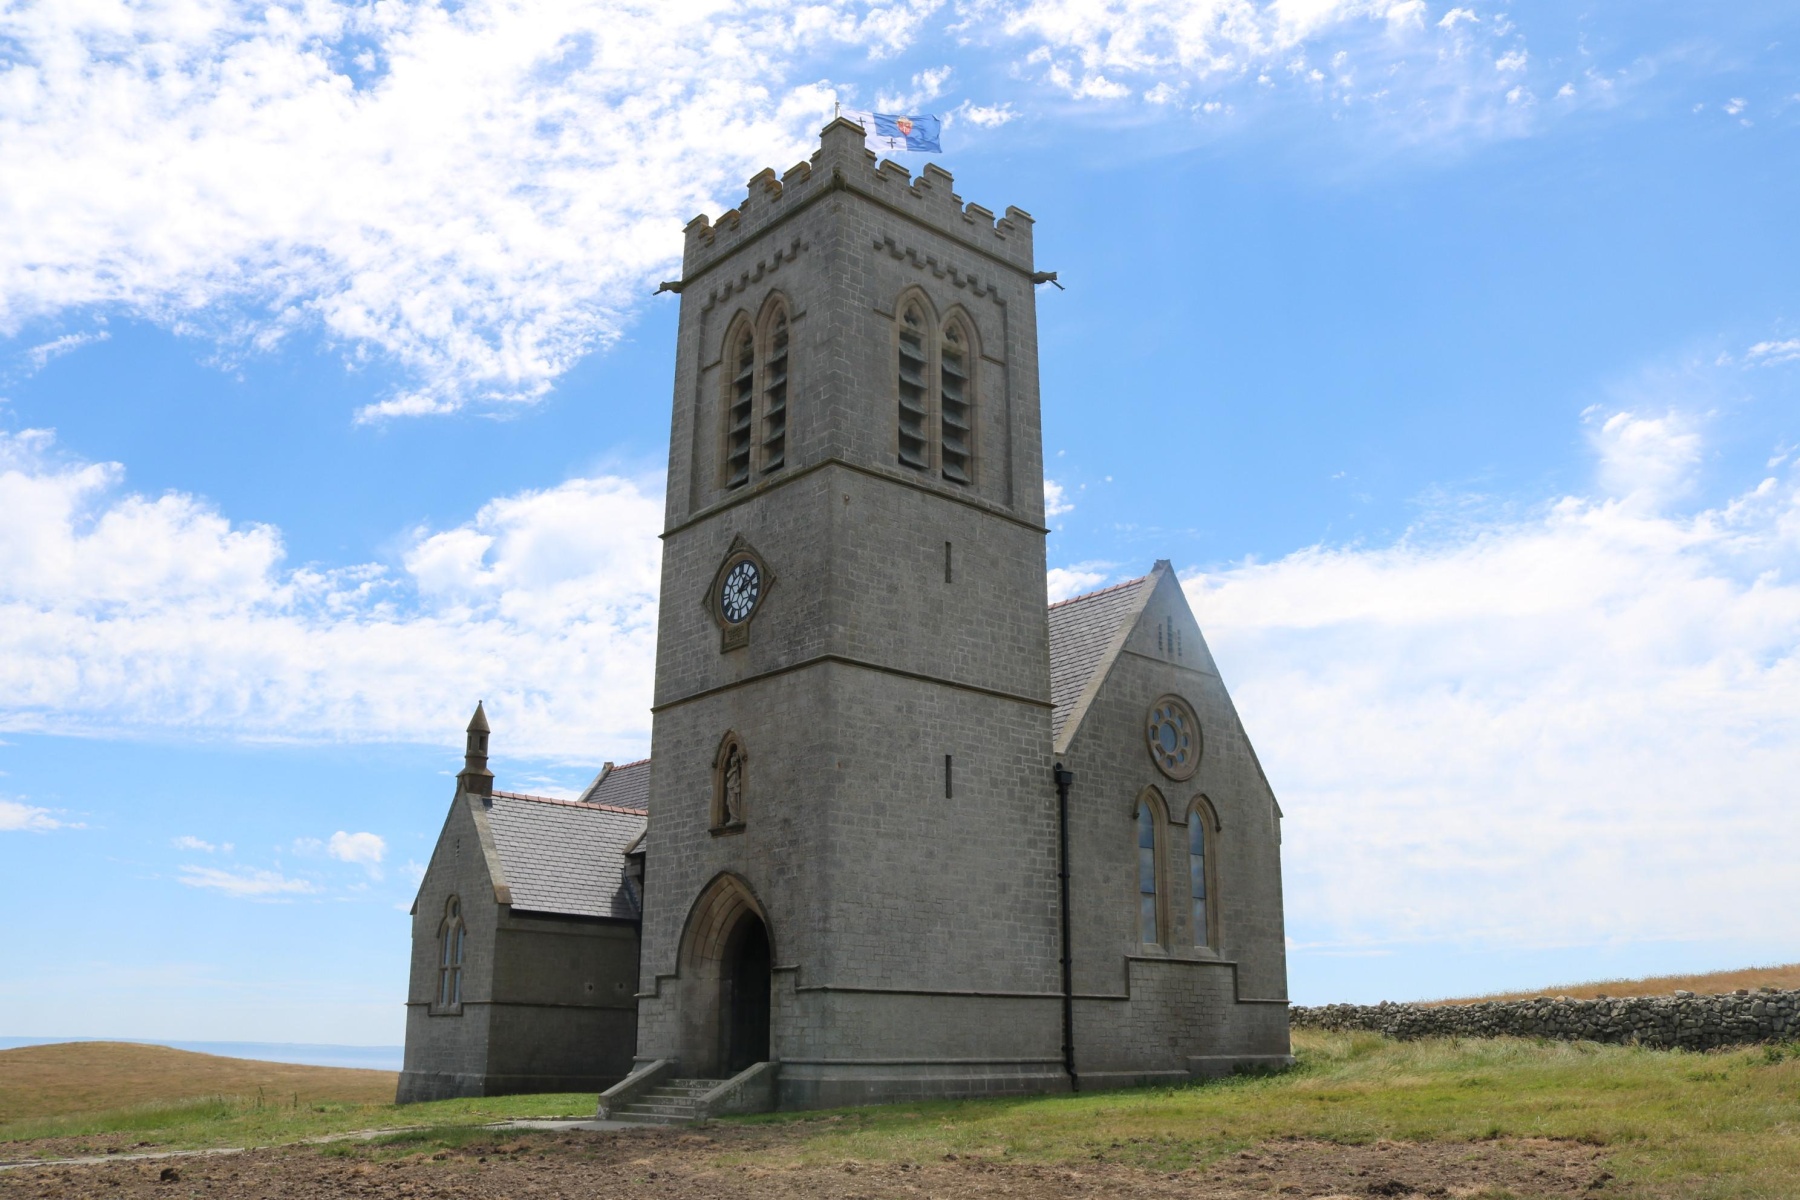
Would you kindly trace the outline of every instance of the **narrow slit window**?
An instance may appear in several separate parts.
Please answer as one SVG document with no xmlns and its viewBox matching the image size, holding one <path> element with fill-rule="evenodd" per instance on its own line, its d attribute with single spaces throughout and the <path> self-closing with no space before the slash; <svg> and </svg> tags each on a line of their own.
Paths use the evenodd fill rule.
<svg viewBox="0 0 1800 1200">
<path fill-rule="evenodd" d="M 1146 945 L 1161 943 L 1158 896 L 1157 833 L 1156 817 L 1151 804 L 1145 801 L 1139 803 L 1138 820 L 1138 880 L 1140 941 Z"/>
<path fill-rule="evenodd" d="M 764 412 L 762 424 L 762 471 L 771 473 L 784 465 L 787 422 L 789 330 L 785 314 L 779 314 L 771 330 L 765 369 L 764 398 Z"/>
<path fill-rule="evenodd" d="M 953 799 L 953 755 L 946 754 L 944 760 L 944 781 L 945 799 Z"/>
<path fill-rule="evenodd" d="M 944 544 L 944 581 L 948 584 L 953 582 L 953 543 L 947 540 Z"/>
<path fill-rule="evenodd" d="M 972 449 L 969 362 L 967 339 L 958 324 L 952 323 L 946 330 L 940 353 L 940 381 L 942 450 L 941 457 L 943 478 L 966 484 L 971 481 Z"/>
<path fill-rule="evenodd" d="M 930 469 L 927 436 L 928 402 L 928 368 L 923 317 L 916 305 L 909 305 L 905 311 L 900 330 L 898 356 L 898 387 L 899 401 L 898 456 L 900 464 L 919 470 Z"/>
<path fill-rule="evenodd" d="M 738 341 L 731 359 L 733 373 L 730 384 L 726 444 L 726 487 L 731 488 L 742 486 L 749 478 L 752 441 L 752 426 L 755 390 L 755 359 L 754 338 L 750 330 L 745 329 Z"/>
<path fill-rule="evenodd" d="M 1206 816 L 1201 809 L 1197 808 L 1189 814 L 1189 875 L 1194 941 L 1196 946 L 1207 947 L 1211 945 L 1208 905 L 1207 868 L 1207 839 Z"/>
</svg>

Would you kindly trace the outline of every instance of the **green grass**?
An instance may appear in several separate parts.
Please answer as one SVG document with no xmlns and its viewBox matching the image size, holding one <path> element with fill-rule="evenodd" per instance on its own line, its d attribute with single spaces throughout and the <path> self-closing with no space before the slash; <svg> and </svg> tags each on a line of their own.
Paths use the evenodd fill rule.
<svg viewBox="0 0 1800 1200">
<path fill-rule="evenodd" d="M 20 1157 L 23 1147 L 5 1145 L 42 1139 L 75 1140 L 101 1146 L 142 1143 L 159 1148 L 191 1148 L 274 1145 L 353 1131 L 421 1126 L 436 1128 L 473 1125 L 526 1117 L 592 1117 L 597 1100 L 593 1094 L 548 1094 L 440 1101 L 403 1106 L 326 1101 L 293 1105 L 265 1097 L 212 1097 L 167 1104 L 148 1104 L 99 1113 L 0 1123 L 0 1158 Z M 53 1147 L 61 1155 L 72 1151 L 67 1144 Z"/>
<path fill-rule="evenodd" d="M 1037 1099 L 937 1103 L 750 1119 L 790 1127 L 779 1154 L 798 1161 L 931 1159 L 950 1153 L 1041 1162 L 1112 1161 L 1165 1171 L 1190 1167 L 1260 1142 L 1296 1137 L 1355 1143 L 1379 1140 L 1448 1141 L 1533 1137 L 1576 1140 L 1605 1147 L 1621 1183 L 1692 1197 L 1794 1196 L 1800 1173 L 1800 1047 L 1699 1054 L 1519 1039 L 1391 1041 L 1374 1034 L 1295 1034 L 1299 1067 L 1285 1075 L 1231 1080 L 1196 1086 Z"/>
<path fill-rule="evenodd" d="M 1048 1163 L 1107 1161 L 1160 1170 L 1184 1169 L 1262 1142 L 1297 1137 L 1361 1144 L 1381 1139 L 1450 1142 L 1536 1137 L 1576 1140 L 1603 1147 L 1617 1180 L 1607 1194 L 1712 1198 L 1793 1197 L 1800 1188 L 1800 1045 L 1701 1054 L 1521 1039 L 1391 1041 L 1374 1034 L 1297 1032 L 1298 1068 L 1285 1074 L 1171 1088 L 1024 1099 L 932 1103 L 750 1118 L 732 1122 L 750 1136 L 723 1138 L 704 1152 L 733 1162 L 818 1163 L 941 1159 L 945 1154 Z M 410 1106 L 328 1103 L 282 1107 L 227 1099 L 0 1126 L 0 1139 L 103 1136 L 173 1146 L 260 1145 L 372 1128 L 421 1127 L 371 1144 L 376 1152 L 413 1153 L 494 1138 L 467 1127 L 506 1118 L 591 1114 L 595 1098 L 586 1094 L 448 1101 Z"/>
</svg>

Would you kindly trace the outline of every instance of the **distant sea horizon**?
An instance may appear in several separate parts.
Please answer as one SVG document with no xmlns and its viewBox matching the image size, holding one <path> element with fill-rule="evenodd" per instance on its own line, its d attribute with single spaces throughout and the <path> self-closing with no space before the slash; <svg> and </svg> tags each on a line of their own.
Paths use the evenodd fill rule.
<svg viewBox="0 0 1800 1200">
<path fill-rule="evenodd" d="M 402 1068 L 404 1047 L 400 1045 L 357 1045 L 232 1041 L 193 1041 L 127 1037 L 68 1036 L 64 1037 L 0 1037 L 0 1050 L 61 1043 L 106 1041 L 163 1046 L 175 1049 L 219 1056 L 290 1064 L 397 1071 Z"/>
</svg>

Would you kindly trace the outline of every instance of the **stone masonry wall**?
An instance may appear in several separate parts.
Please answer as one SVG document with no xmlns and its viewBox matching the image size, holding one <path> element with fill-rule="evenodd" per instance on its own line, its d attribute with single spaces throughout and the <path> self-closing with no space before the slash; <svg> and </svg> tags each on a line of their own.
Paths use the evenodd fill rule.
<svg viewBox="0 0 1800 1200">
<path fill-rule="evenodd" d="M 1375 1031 L 1399 1039 L 1445 1036 L 1491 1037 L 1500 1036 L 1542 1037 L 1697 1050 L 1726 1046 L 1800 1039 L 1800 990 L 1763 989 L 1724 995 L 1698 995 L 1683 991 L 1670 996 L 1613 998 L 1586 1000 L 1541 997 L 1534 1000 L 1434 1006 L 1385 1002 L 1375 1006 L 1340 1004 L 1289 1009 L 1292 1028 Z"/>
</svg>

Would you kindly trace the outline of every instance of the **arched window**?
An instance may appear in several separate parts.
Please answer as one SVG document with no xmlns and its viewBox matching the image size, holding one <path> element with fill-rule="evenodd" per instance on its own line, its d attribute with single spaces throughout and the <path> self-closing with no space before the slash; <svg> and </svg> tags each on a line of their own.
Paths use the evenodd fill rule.
<svg viewBox="0 0 1800 1200">
<path fill-rule="evenodd" d="M 749 478 L 753 431 L 753 412 L 755 396 L 755 339 L 752 331 L 746 324 L 735 333 L 727 359 L 730 370 L 727 394 L 725 453 L 725 487 L 734 488 L 747 484 Z"/>
<path fill-rule="evenodd" d="M 898 343 L 898 458 L 901 465 L 920 470 L 930 470 L 930 454 L 927 440 L 929 393 L 926 321 L 922 310 L 916 302 L 908 302 L 902 313 Z"/>
<path fill-rule="evenodd" d="M 761 470 L 766 473 L 777 470 L 784 465 L 787 422 L 789 332 L 785 307 L 777 305 L 771 319 L 766 323 L 764 380 L 763 384 L 762 453 Z"/>
<path fill-rule="evenodd" d="M 1160 945 L 1163 941 L 1162 897 L 1161 877 L 1163 812 L 1154 789 L 1148 789 L 1139 799 L 1137 807 L 1137 860 L 1139 941 L 1146 945 Z"/>
<path fill-rule="evenodd" d="M 715 832 L 734 831 L 742 828 L 746 822 L 745 797 L 747 756 L 742 739 L 734 732 L 728 732 L 723 738 L 715 755 L 712 815 L 711 825 Z"/>
<path fill-rule="evenodd" d="M 1213 882 L 1215 869 L 1217 820 L 1204 796 L 1196 798 L 1188 814 L 1188 871 L 1193 939 L 1196 947 L 1215 947 L 1217 912 Z"/>
<path fill-rule="evenodd" d="M 971 339 L 961 321 L 953 319 L 946 324 L 940 349 L 940 404 L 942 447 L 941 460 L 942 477 L 965 485 L 971 481 L 973 460 L 972 436 L 972 350 Z"/>
<path fill-rule="evenodd" d="M 462 972 L 465 952 L 466 928 L 461 914 L 459 897 L 451 896 L 446 903 L 445 915 L 440 931 L 440 981 L 437 1004 L 440 1009 L 458 1009 L 462 1002 Z"/>
</svg>

